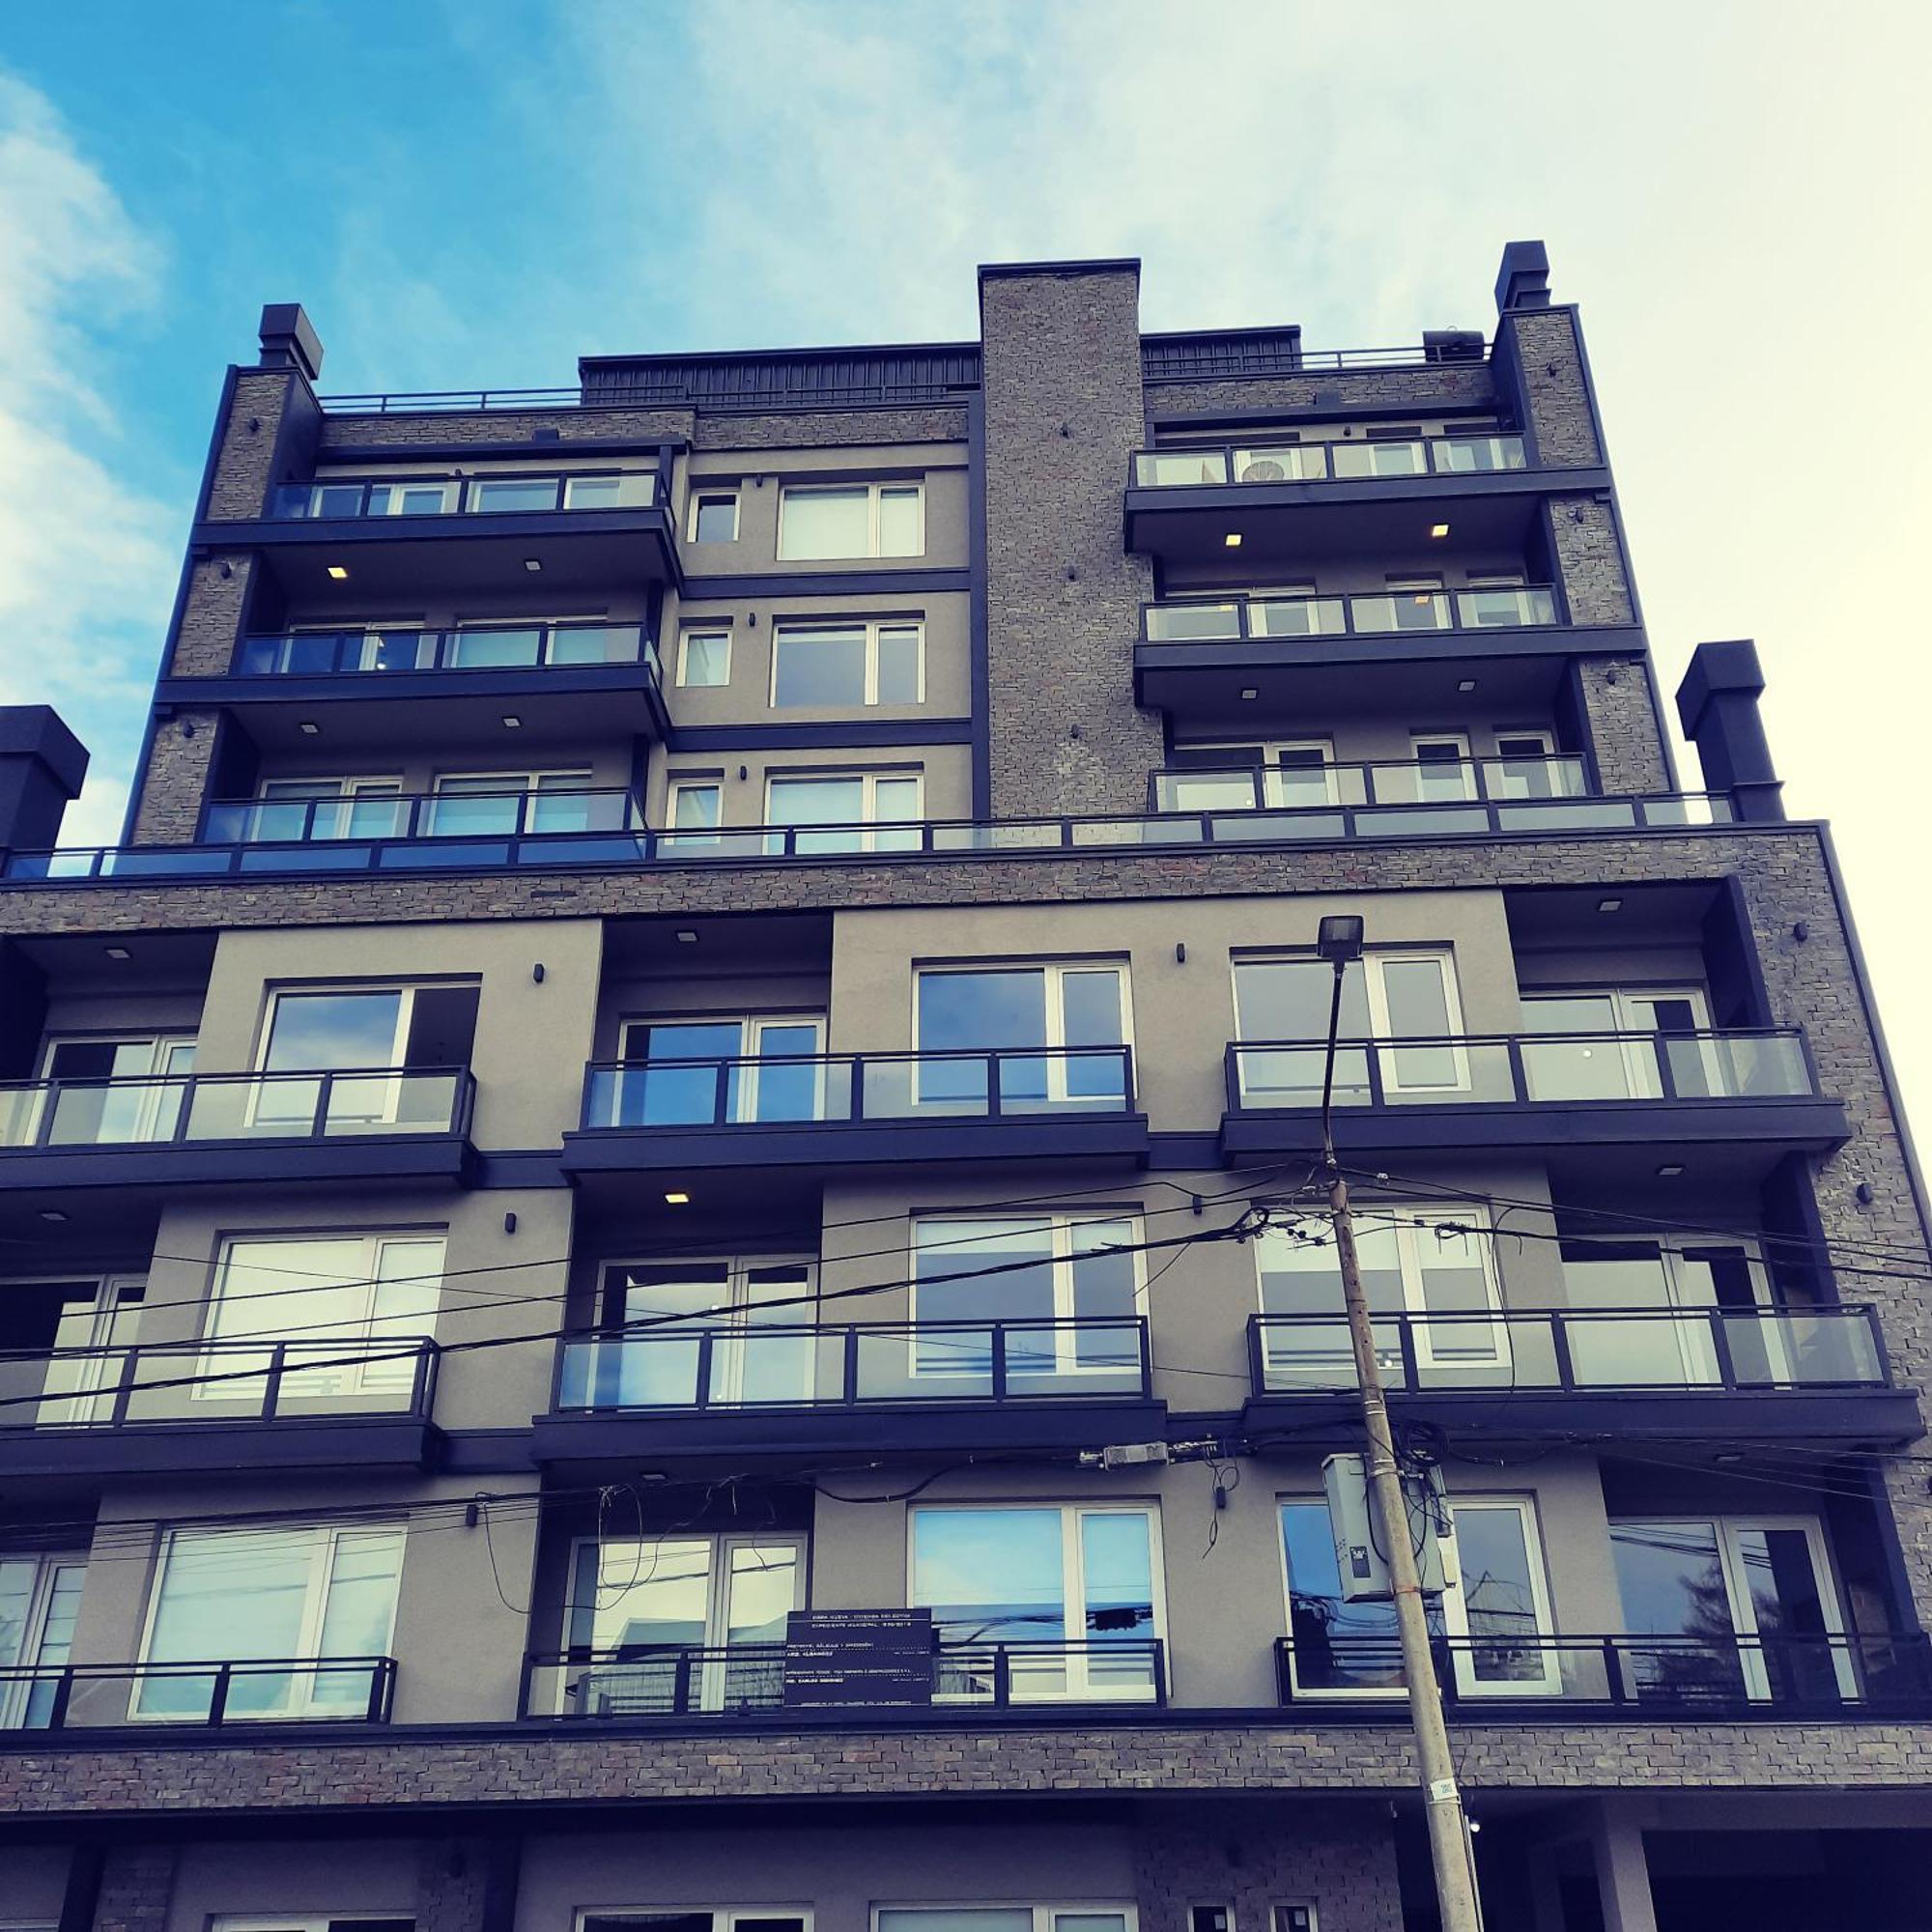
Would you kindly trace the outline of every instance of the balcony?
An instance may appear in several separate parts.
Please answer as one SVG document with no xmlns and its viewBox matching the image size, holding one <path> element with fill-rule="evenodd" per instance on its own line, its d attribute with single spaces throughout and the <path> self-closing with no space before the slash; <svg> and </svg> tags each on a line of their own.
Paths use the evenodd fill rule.
<svg viewBox="0 0 1932 1932">
<path fill-rule="evenodd" d="M 1377 1354 L 1392 1406 L 1404 1416 L 1470 1437 L 1524 1440 L 1581 1432 L 1692 1442 L 1755 1437 L 1899 1443 L 1923 1433 L 1916 1393 L 1893 1383 L 1874 1309 L 1866 1304 L 1805 1307 L 1474 1309 L 1444 1313 L 1376 1313 Z M 1265 1315 L 1249 1320 L 1251 1395 L 1244 1420 L 1256 1428 L 1332 1421 L 1343 1430 L 1358 1421 L 1354 1363 L 1347 1322 L 1338 1315 Z"/>
<path fill-rule="evenodd" d="M 1642 648 L 1634 626 L 1573 625 L 1551 587 L 1493 586 L 1460 589 L 1411 589 L 1317 595 L 1232 596 L 1144 605 L 1135 654 L 1136 702 L 1179 713 L 1233 710 L 1246 689 L 1262 697 L 1307 697 L 1324 676 L 1339 689 L 1339 674 L 1377 666 L 1386 686 L 1404 668 L 1453 663 L 1485 667 L 1486 689 L 1506 678 L 1509 696 L 1529 700 L 1553 696 L 1558 674 L 1572 656 Z"/>
<path fill-rule="evenodd" d="M 101 1186 L 161 1190 L 191 1184 L 232 1184 L 253 1180 L 456 1180 L 467 1173 L 474 1081 L 462 1068 L 388 1068 L 85 1079 L 0 1085 L 0 1190 L 51 1191 Z"/>
<path fill-rule="evenodd" d="M 1591 789 L 1584 761 L 1569 755 L 1528 757 L 1170 769 L 1151 775 L 1152 810 L 1200 826 L 1197 842 L 1217 844 L 1267 840 L 1521 835 L 1672 828 L 1733 823 L 1732 802 L 1719 794 L 1598 795 Z"/>
<path fill-rule="evenodd" d="M 1850 1138 L 1843 1104 L 1820 1094 L 1803 1030 L 1785 1028 L 1650 1034 L 1597 1033 L 1457 1036 L 1342 1041 L 1334 1066 L 1335 1139 L 1344 1152 L 1489 1150 L 1535 1152 L 1636 1147 L 1656 1154 L 1685 1145 L 1745 1152 L 1827 1151 Z M 1231 1161 L 1319 1149 L 1324 1041 L 1237 1042 L 1227 1048 L 1223 1153 Z"/>
<path fill-rule="evenodd" d="M 164 678 L 156 695 L 159 703 L 221 703 L 244 708 L 249 735 L 264 750 L 298 741 L 300 721 L 281 711 L 297 705 L 310 722 L 316 705 L 327 705 L 331 742 L 384 742 L 396 701 L 436 700 L 435 728 L 453 738 L 496 736 L 507 703 L 530 729 L 560 737 L 624 730 L 662 737 L 666 724 L 659 658 L 648 629 L 637 624 L 497 624 L 437 631 L 402 626 L 245 637 L 228 673 L 217 677 Z"/>
<path fill-rule="evenodd" d="M 1484 432 L 1428 438 L 1317 441 L 1271 440 L 1139 450 L 1132 458 L 1125 496 L 1124 537 L 1128 552 L 1157 554 L 1172 565 L 1225 564 L 1230 533 L 1241 536 L 1245 562 L 1259 554 L 1271 561 L 1346 554 L 1400 554 L 1415 550 L 1436 521 L 1450 522 L 1459 542 L 1480 551 L 1520 554 L 1531 533 L 1540 497 L 1553 491 L 1587 491 L 1609 487 L 1606 469 L 1540 467 L 1520 436 Z"/>
<path fill-rule="evenodd" d="M 349 797 L 213 802 L 204 810 L 201 843 L 234 853 L 237 872 L 487 869 L 537 863 L 590 863 L 635 859 L 643 826 L 642 802 L 627 788 L 576 788 L 412 795 L 369 793 Z"/>
<path fill-rule="evenodd" d="M 197 523 L 193 543 L 257 549 L 286 596 L 307 603 L 341 598 L 344 582 L 357 598 L 417 597 L 433 591 L 476 595 L 531 588 L 530 560 L 538 564 L 545 592 L 562 596 L 676 581 L 677 563 L 670 511 L 670 451 L 659 450 L 653 461 L 594 470 L 338 476 L 275 485 L 259 519 Z"/>
<path fill-rule="evenodd" d="M 397 1665 L 388 1656 L 325 1659 L 82 1664 L 0 1669 L 0 1734 L 10 1731 L 70 1731 L 113 1726 L 186 1725 L 223 1727 L 289 1722 L 376 1724 L 389 1721 Z"/>
<path fill-rule="evenodd" d="M 841 1326 L 771 1322 L 726 1329 L 685 1323 L 591 1331 L 563 1338 L 551 1414 L 535 1419 L 534 1454 L 539 1462 L 716 1456 L 778 1457 L 878 1449 L 952 1453 L 987 1447 L 1061 1451 L 1159 1433 L 1166 1408 L 1151 1397 L 1148 1328 L 1144 1318 L 1121 1317 L 968 1321 L 878 1321 Z"/>
<path fill-rule="evenodd" d="M 1131 1049 L 1122 1045 L 920 1053 L 916 1051 L 592 1064 L 586 1070 L 582 1126 L 565 1137 L 563 1167 L 570 1174 L 787 1169 L 819 1173 L 866 1163 L 901 1166 L 926 1159 L 1147 1159 L 1150 1146 L 1147 1119 L 1135 1110 Z"/>
<path fill-rule="evenodd" d="M 525 1660 L 524 1716 L 606 1721 L 678 1719 L 797 1720 L 805 1711 L 875 1721 L 882 1707 L 897 1715 L 915 1711 L 922 1721 L 980 1722 L 989 1712 L 1050 1706 L 1122 1706 L 1158 1710 L 1167 1706 L 1164 1644 L 1155 1637 L 1097 1641 L 938 1643 L 929 1653 L 892 1653 L 895 1683 L 857 1686 L 842 1699 L 808 1678 L 817 1659 L 787 1643 L 754 1643 L 726 1647 L 638 1646 L 608 1652 L 582 1647 L 530 1655 Z"/>
<path fill-rule="evenodd" d="M 432 1461 L 436 1437 L 430 1426 L 439 1350 L 426 1339 L 195 1342 L 0 1354 L 0 1461 L 14 1474 L 54 1476 L 385 1467 L 421 1470 Z"/>
<path fill-rule="evenodd" d="M 1464 1721 L 1540 1716 L 1563 1724 L 1589 1717 L 1622 1722 L 1866 1718 L 1873 1720 L 1932 1717 L 1932 1656 L 1925 1634 L 1653 1635 L 1630 1634 L 1569 1635 L 1510 1632 L 1435 1637 L 1436 1673 L 1449 1713 Z M 1276 1643 L 1280 1699 L 1301 1719 L 1327 1716 L 1352 1724 L 1376 1714 L 1406 1723 L 1399 1646 L 1394 1635 L 1337 1634 Z"/>
</svg>

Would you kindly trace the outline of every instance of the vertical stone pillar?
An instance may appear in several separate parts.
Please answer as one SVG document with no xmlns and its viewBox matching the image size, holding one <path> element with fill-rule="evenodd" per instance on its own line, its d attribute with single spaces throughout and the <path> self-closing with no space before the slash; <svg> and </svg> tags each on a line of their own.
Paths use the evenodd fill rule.
<svg viewBox="0 0 1932 1932">
<path fill-rule="evenodd" d="M 170 1845 L 120 1845 L 107 1847 L 102 1861 L 93 1932 L 165 1932 L 177 1861 L 176 1848 Z"/>
</svg>

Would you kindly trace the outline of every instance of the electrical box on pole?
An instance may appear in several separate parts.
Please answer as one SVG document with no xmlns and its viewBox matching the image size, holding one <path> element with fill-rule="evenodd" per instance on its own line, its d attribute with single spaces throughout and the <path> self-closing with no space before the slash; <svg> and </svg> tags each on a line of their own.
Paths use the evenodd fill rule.
<svg viewBox="0 0 1932 1932">
<path fill-rule="evenodd" d="M 1386 1554 L 1389 1541 L 1368 1479 L 1366 1459 L 1360 1455 L 1332 1455 L 1321 1463 L 1324 1492 L 1345 1602 L 1388 1601 L 1393 1593 Z M 1414 1550 L 1421 1588 L 1425 1596 L 1439 1596 L 1453 1581 L 1453 1541 L 1444 1533 L 1450 1521 L 1440 1466 L 1431 1463 L 1402 1475 L 1407 1520 L 1405 1530 Z"/>
</svg>

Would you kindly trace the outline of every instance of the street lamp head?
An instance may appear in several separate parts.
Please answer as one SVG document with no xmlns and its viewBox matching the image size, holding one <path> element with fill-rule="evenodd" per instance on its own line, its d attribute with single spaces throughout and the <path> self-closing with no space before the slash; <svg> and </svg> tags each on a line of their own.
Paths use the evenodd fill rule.
<svg viewBox="0 0 1932 1932">
<path fill-rule="evenodd" d="M 1316 950 L 1321 957 L 1339 967 L 1359 959 L 1363 953 L 1365 922 L 1361 916 L 1334 915 L 1321 918 L 1319 924 Z"/>
</svg>

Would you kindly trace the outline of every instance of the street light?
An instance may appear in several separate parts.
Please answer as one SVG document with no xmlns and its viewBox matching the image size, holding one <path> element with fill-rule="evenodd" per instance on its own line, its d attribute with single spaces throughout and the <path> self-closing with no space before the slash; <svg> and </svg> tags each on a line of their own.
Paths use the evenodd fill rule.
<svg viewBox="0 0 1932 1932">
<path fill-rule="evenodd" d="M 1382 1523 L 1425 1810 L 1442 1932 L 1481 1932 L 1467 1826 L 1455 1777 L 1406 1505 L 1381 1381 L 1373 1321 L 1363 1285 L 1348 1186 L 1337 1160 L 1332 1132 L 1332 1094 L 1343 991 L 1348 968 L 1362 959 L 1365 924 L 1360 916 L 1334 915 L 1320 920 L 1316 952 L 1334 968 L 1321 1100 L 1322 1151 L 1329 1185 L 1329 1203 L 1368 1444 L 1368 1480 Z"/>
</svg>

